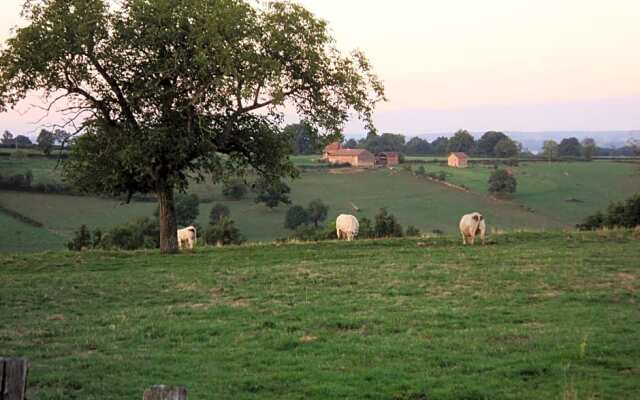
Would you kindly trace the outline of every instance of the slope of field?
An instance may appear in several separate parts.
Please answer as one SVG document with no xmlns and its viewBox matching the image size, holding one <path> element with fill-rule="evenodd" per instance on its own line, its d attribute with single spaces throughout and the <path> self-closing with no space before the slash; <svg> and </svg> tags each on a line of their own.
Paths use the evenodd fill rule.
<svg viewBox="0 0 640 400">
<path fill-rule="evenodd" d="M 610 202 L 623 200 L 640 191 L 640 164 L 597 161 L 588 163 L 584 162 L 522 163 L 517 167 L 506 167 L 512 171 L 518 182 L 517 192 L 512 199 L 534 210 L 537 215 L 550 218 L 567 225 L 575 225 L 587 216 L 607 207 Z M 474 192 L 486 194 L 488 187 L 488 179 L 494 167 L 477 165 L 466 169 L 459 169 L 425 163 L 426 172 L 446 171 L 448 182 L 466 186 Z"/>
<path fill-rule="evenodd" d="M 380 207 L 387 207 L 403 225 L 415 225 L 424 232 L 430 232 L 435 229 L 451 233 L 456 231 L 460 215 L 475 210 L 482 210 L 487 217 L 491 228 L 511 229 L 524 227 L 535 229 L 558 227 L 557 223 L 549 218 L 542 218 L 514 205 L 492 201 L 484 196 L 456 191 L 433 182 L 419 179 L 406 172 L 402 173 L 386 170 L 357 171 L 340 168 L 333 173 L 325 171 L 304 173 L 301 178 L 290 183 L 292 203 L 305 205 L 313 199 L 321 199 L 329 205 L 329 222 L 341 213 L 354 213 L 351 203 L 356 204 L 361 210 L 356 216 L 372 218 Z M 47 227 L 68 237 L 83 223 L 92 228 L 106 228 L 138 216 L 151 216 L 155 203 L 133 203 L 129 205 L 121 205 L 117 201 L 88 197 L 61 196 L 11 192 L 0 192 L 0 202 L 9 208 L 43 222 Z M 283 225 L 287 207 L 282 205 L 272 211 L 262 204 L 256 204 L 252 197 L 239 201 L 228 201 L 223 198 L 220 185 L 194 185 L 192 190 L 202 198 L 207 197 L 228 206 L 241 232 L 251 240 L 269 240 L 288 235 Z M 202 204 L 198 223 L 207 226 L 209 212 L 214 203 Z"/>
<path fill-rule="evenodd" d="M 454 239 L 332 242 L 296 245 L 208 248 L 173 256 L 161 256 L 155 252 L 113 253 L 50 253 L 39 255 L 0 255 L 2 296 L 0 311 L 0 347 L 4 356 L 27 356 L 32 362 L 28 397 L 35 399 L 136 399 L 147 386 L 159 383 L 188 385 L 192 399 L 519 399 L 634 399 L 640 391 L 640 308 L 640 249 L 638 232 L 515 234 L 494 237 L 488 246 L 463 247 Z"/>
<path fill-rule="evenodd" d="M 51 249 L 62 249 L 66 242 L 63 238 L 50 232 L 44 228 L 34 227 L 19 221 L 5 214 L 0 211 L 0 252 L 44 251 Z"/>
</svg>

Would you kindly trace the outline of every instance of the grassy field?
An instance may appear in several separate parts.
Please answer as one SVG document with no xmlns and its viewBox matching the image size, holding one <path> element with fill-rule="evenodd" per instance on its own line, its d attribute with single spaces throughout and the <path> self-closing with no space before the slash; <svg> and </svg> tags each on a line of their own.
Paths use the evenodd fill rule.
<svg viewBox="0 0 640 400">
<path fill-rule="evenodd" d="M 640 390 L 640 291 L 640 237 L 637 232 L 614 231 L 591 233 L 525 233 L 494 236 L 488 246 L 462 247 L 457 238 L 342 242 L 200 249 L 196 252 L 164 257 L 155 252 L 110 253 L 98 252 L 0 255 L 2 296 L 0 311 L 0 347 L 3 355 L 28 357 L 32 362 L 28 398 L 33 399 L 138 399 L 145 387 L 158 383 L 187 385 L 192 399 L 599 399 L 636 399 Z"/>
<path fill-rule="evenodd" d="M 597 161 L 589 163 L 582 162 L 542 163 L 522 163 L 517 167 L 506 167 L 512 171 L 518 182 L 518 188 L 513 200 L 534 210 L 536 214 L 553 219 L 567 225 L 574 225 L 588 215 L 605 208 L 612 201 L 623 200 L 640 191 L 640 164 Z M 448 181 L 458 185 L 463 185 L 477 193 L 487 193 L 489 176 L 494 169 L 490 166 L 475 166 L 465 169 L 458 169 L 425 163 L 425 171 L 430 172 L 446 171 Z"/>
<path fill-rule="evenodd" d="M 63 248 L 66 242 L 64 238 L 51 232 L 44 228 L 33 227 L 17 220 L 5 214 L 0 211 L 0 252 L 9 252 L 40 251 Z"/>
<path fill-rule="evenodd" d="M 302 173 L 301 178 L 290 183 L 292 203 L 304 205 L 314 199 L 321 199 L 330 206 L 329 221 L 333 220 L 339 213 L 355 213 L 358 217 L 372 218 L 380 207 L 387 207 L 404 226 L 415 225 L 425 233 L 437 230 L 447 233 L 455 233 L 460 215 L 473 211 L 480 211 L 486 215 L 490 229 L 508 230 L 517 229 L 541 229 L 571 227 L 597 210 L 605 208 L 611 200 L 623 200 L 640 189 L 640 173 L 637 165 L 609 162 L 586 163 L 524 163 L 512 169 L 518 180 L 518 191 L 511 202 L 495 201 L 487 196 L 487 179 L 492 169 L 479 166 L 467 169 L 455 169 L 429 164 L 424 165 L 428 171 L 447 171 L 447 181 L 469 187 L 473 192 L 465 193 L 412 175 L 401 168 L 393 170 L 355 171 L 349 169 L 311 170 Z M 124 206 L 117 201 L 103 198 L 49 195 L 0 191 L 0 204 L 43 223 L 48 230 L 68 239 L 81 224 L 87 224 L 92 229 L 99 228 L 103 230 L 137 217 L 151 216 L 155 205 L 151 203 L 134 203 Z M 207 226 L 209 212 L 214 203 L 221 202 L 231 209 L 233 218 L 243 234 L 251 241 L 269 241 L 290 234 L 282 227 L 287 207 L 281 206 L 273 210 L 254 202 L 252 197 L 239 201 L 228 201 L 221 195 L 221 186 L 206 182 L 192 185 L 190 190 L 207 202 L 201 204 L 199 222 L 200 226 Z M 55 160 L 39 159 L 8 159 L 0 159 L 0 167 L 3 174 L 23 173 L 32 169 L 35 183 L 60 181 L 60 171 L 55 169 Z M 317 165 L 314 155 L 293 158 L 297 165 Z M 356 214 L 351 204 L 355 204 L 361 211 Z"/>
</svg>

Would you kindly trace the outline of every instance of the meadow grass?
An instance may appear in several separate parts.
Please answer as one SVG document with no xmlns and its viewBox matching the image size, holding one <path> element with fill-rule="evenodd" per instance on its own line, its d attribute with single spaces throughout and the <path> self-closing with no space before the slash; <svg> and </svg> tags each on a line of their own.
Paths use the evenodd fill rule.
<svg viewBox="0 0 640 400">
<path fill-rule="evenodd" d="M 51 249 L 58 249 L 63 248 L 66 242 L 64 238 L 51 232 L 44 228 L 34 227 L 5 214 L 0 211 L 0 252 L 18 252 L 43 251 Z"/>
<path fill-rule="evenodd" d="M 597 210 L 606 208 L 610 201 L 626 199 L 640 189 L 640 174 L 637 165 L 598 161 L 589 163 L 523 163 L 518 167 L 510 167 L 518 181 L 518 191 L 510 201 L 497 201 L 487 196 L 487 181 L 492 169 L 480 166 L 464 169 L 457 169 L 431 164 L 424 165 L 428 172 L 447 171 L 447 180 L 455 184 L 467 186 L 472 192 L 466 193 L 413 175 L 402 168 L 355 171 L 351 169 L 311 170 L 302 173 L 299 179 L 290 182 L 292 204 L 306 205 L 311 200 L 320 199 L 329 205 L 329 223 L 341 212 L 372 219 L 380 207 L 386 207 L 404 226 L 413 225 L 425 232 L 440 231 L 450 234 L 456 232 L 460 216 L 471 211 L 481 211 L 487 218 L 489 229 L 507 230 L 522 229 L 551 229 L 572 227 Z M 0 204 L 44 223 L 47 229 L 67 239 L 83 224 L 104 230 L 138 217 L 151 216 L 156 205 L 152 203 L 133 203 L 126 206 L 113 199 L 0 191 Z M 208 224 L 208 215 L 213 205 L 219 202 L 231 208 L 232 217 L 243 234 L 251 241 L 271 240 L 289 235 L 283 224 L 288 206 L 282 205 L 272 210 L 253 201 L 253 194 L 241 201 L 229 201 L 222 196 L 221 186 L 209 182 L 193 183 L 189 189 L 203 200 L 197 222 L 205 228 Z M 52 170 L 56 162 L 48 159 L 26 159 L 9 161 L 0 159 L 1 172 L 23 173 L 30 168 L 34 173 L 34 181 L 58 181 L 60 170 Z M 292 159 L 298 165 L 316 165 L 316 156 L 297 156 Z M 352 202 L 361 210 L 357 212 L 352 208 Z"/>
<path fill-rule="evenodd" d="M 555 232 L 494 235 L 487 246 L 463 247 L 457 238 L 387 240 L 211 248 L 165 257 L 156 252 L 0 254 L 2 297 L 0 311 L 0 347 L 2 355 L 28 357 L 32 363 L 28 397 L 36 399 L 138 399 L 145 387 L 159 383 L 188 385 L 191 399 L 568 399 L 635 399 L 640 391 L 640 307 L 640 241 L 637 231 L 614 231 L 590 233 Z"/>
</svg>

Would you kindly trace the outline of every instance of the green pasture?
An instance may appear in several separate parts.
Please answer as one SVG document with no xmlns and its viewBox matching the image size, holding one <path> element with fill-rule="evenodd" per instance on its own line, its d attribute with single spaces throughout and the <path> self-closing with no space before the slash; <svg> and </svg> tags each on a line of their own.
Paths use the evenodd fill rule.
<svg viewBox="0 0 640 400">
<path fill-rule="evenodd" d="M 530 208 L 538 215 L 550 218 L 567 225 L 573 225 L 579 222 L 585 217 L 607 207 L 610 202 L 623 200 L 640 191 L 640 164 L 598 161 L 592 162 L 555 162 L 551 163 L 537 162 L 522 162 L 516 167 L 503 167 L 512 171 L 517 180 L 518 186 L 513 200 Z M 467 187 L 477 193 L 487 194 L 489 176 L 493 170 L 493 166 L 475 165 L 465 169 L 460 169 L 431 164 L 424 164 L 425 170 L 429 172 L 445 171 L 449 182 Z M 414 169 L 419 167 L 414 165 Z"/>
<path fill-rule="evenodd" d="M 158 383 L 187 385 L 190 399 L 513 399 L 636 399 L 640 390 L 640 307 L 640 244 L 637 232 L 611 231 L 592 233 L 524 233 L 493 236 L 487 246 L 463 247 L 456 238 L 338 242 L 210 248 L 164 257 L 155 252 L 59 252 L 0 255 L 2 298 L 0 310 L 0 347 L 4 356 L 26 357 L 31 360 L 28 399 L 140 399 L 145 388 Z"/>
<path fill-rule="evenodd" d="M 43 251 L 53 249 L 59 249 L 64 247 L 66 242 L 62 237 L 51 232 L 44 228 L 38 228 L 17 220 L 12 217 L 7 215 L 0 211 L 0 252 L 6 252 Z"/>
</svg>

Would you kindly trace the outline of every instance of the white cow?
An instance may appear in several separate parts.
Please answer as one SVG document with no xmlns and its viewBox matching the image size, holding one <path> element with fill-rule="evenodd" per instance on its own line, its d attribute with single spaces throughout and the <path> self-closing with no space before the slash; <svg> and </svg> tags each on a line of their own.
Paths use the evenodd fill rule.
<svg viewBox="0 0 640 400">
<path fill-rule="evenodd" d="M 336 222 L 336 226 L 337 236 L 339 240 L 344 237 L 349 241 L 353 240 L 358 234 L 359 230 L 359 223 L 357 219 L 352 215 L 346 214 L 342 214 L 337 217 Z"/>
<path fill-rule="evenodd" d="M 463 244 L 469 244 L 474 245 L 475 238 L 479 233 L 481 238 L 483 246 L 485 244 L 485 240 L 486 226 L 484 217 L 478 212 L 473 213 L 464 215 L 460 221 L 459 227 L 461 235 L 463 240 Z"/>
<path fill-rule="evenodd" d="M 183 246 L 189 249 L 193 249 L 196 244 L 197 240 L 197 234 L 195 226 L 190 226 L 185 228 L 177 230 L 177 236 L 179 249 L 183 249 Z"/>
</svg>

